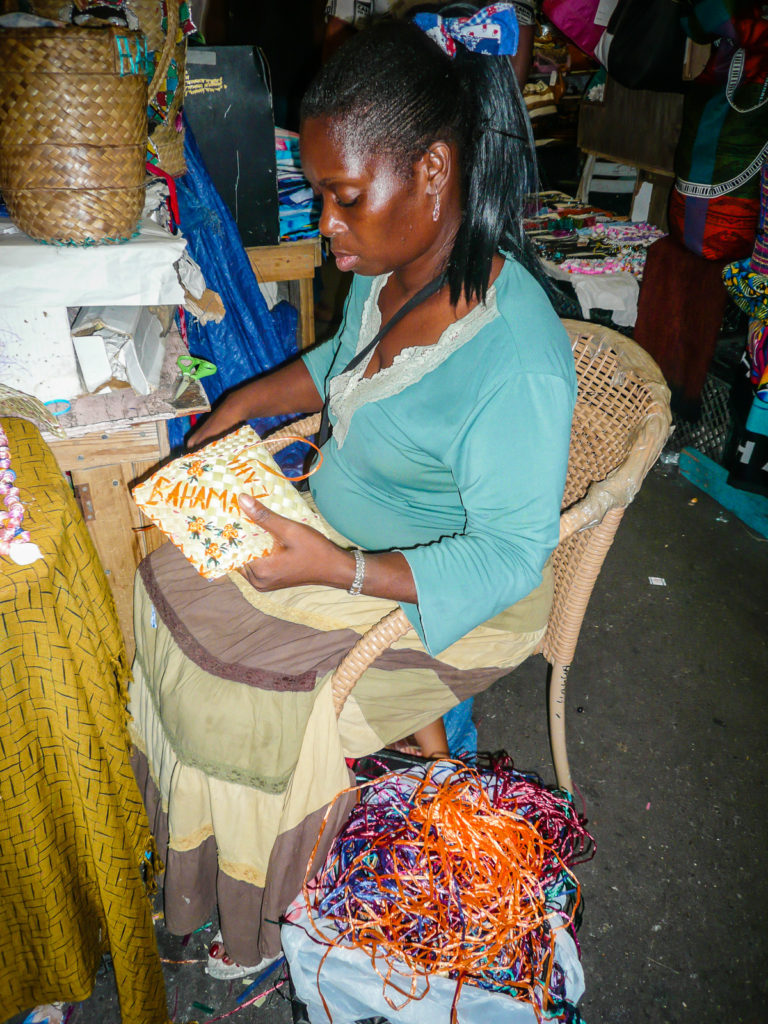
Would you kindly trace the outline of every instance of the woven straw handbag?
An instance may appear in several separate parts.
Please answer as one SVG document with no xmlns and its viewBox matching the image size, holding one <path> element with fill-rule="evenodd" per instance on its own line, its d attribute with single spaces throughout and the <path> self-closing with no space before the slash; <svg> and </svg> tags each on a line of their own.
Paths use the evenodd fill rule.
<svg viewBox="0 0 768 1024">
<path fill-rule="evenodd" d="M 151 132 L 151 141 L 156 152 L 160 168 L 174 178 L 185 174 L 187 170 L 184 154 L 184 128 L 180 120 L 184 96 L 184 82 L 186 51 L 186 42 L 175 46 L 175 58 L 179 74 L 178 84 L 163 123 L 157 125 Z"/>
<path fill-rule="evenodd" d="M 174 178 L 186 174 L 186 165 L 184 157 L 184 130 L 180 117 L 184 96 L 184 82 L 186 58 L 186 40 L 180 37 L 179 0 L 167 0 L 165 30 L 163 26 L 163 13 L 160 0 L 131 0 L 131 7 L 139 19 L 140 27 L 146 38 L 150 61 L 155 60 L 155 68 L 150 89 L 150 104 L 158 93 L 165 91 L 167 74 L 172 62 L 175 61 L 178 74 L 178 81 L 171 101 L 160 123 L 150 127 L 150 138 L 161 169 Z M 159 116 L 160 112 L 157 104 L 155 108 Z"/>
<path fill-rule="evenodd" d="M 124 241 L 135 233 L 144 204 L 147 116 L 146 48 L 142 34 L 111 26 L 102 28 L 20 28 L 0 31 L 0 189 L 13 222 L 31 237 L 46 242 L 84 244 Z"/>
</svg>

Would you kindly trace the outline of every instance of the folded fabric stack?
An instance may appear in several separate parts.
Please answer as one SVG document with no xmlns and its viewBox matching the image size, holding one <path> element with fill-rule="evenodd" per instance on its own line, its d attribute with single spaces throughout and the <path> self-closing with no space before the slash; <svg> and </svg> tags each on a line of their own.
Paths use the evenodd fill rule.
<svg viewBox="0 0 768 1024">
<path fill-rule="evenodd" d="M 275 135 L 276 157 L 277 168 L 280 236 L 281 241 L 286 241 L 318 236 L 319 232 L 318 226 L 321 207 L 319 197 L 314 196 L 312 190 L 303 174 L 300 160 L 298 136 L 277 128 Z"/>
<path fill-rule="evenodd" d="M 523 97 L 531 122 L 540 117 L 550 116 L 557 114 L 557 104 L 563 93 L 565 88 L 562 78 L 554 74 L 554 83 L 543 80 L 532 81 L 526 84 L 523 90 Z"/>
<path fill-rule="evenodd" d="M 602 223 L 613 222 L 619 219 L 616 215 L 578 200 L 562 192 L 549 189 L 527 197 L 529 201 L 523 227 L 526 233 L 539 249 L 543 243 L 569 241 L 577 242 L 576 229 Z"/>
<path fill-rule="evenodd" d="M 560 268 L 570 273 L 602 274 L 626 271 L 642 281 L 648 247 L 666 234 L 654 226 L 644 222 L 626 222 L 613 224 L 596 223 L 592 226 L 578 229 L 579 243 L 585 247 L 583 256 L 576 249 L 576 255 L 561 261 Z"/>
</svg>

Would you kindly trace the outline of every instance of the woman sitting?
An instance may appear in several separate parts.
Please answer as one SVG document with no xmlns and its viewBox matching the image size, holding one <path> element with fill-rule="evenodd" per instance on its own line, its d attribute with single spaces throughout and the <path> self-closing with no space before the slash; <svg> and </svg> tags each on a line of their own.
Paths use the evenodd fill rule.
<svg viewBox="0 0 768 1024">
<path fill-rule="evenodd" d="M 250 974 L 280 952 L 279 917 L 299 891 L 328 803 L 351 782 L 343 757 L 369 754 L 414 732 L 426 754 L 443 751 L 442 713 L 493 683 L 533 652 L 544 631 L 552 593 L 549 556 L 556 544 L 576 385 L 569 340 L 540 286 L 528 270 L 521 226 L 521 199 L 534 187 L 533 146 L 501 25 L 501 54 L 471 53 L 458 43 L 454 58 L 413 23 L 391 22 L 365 30 L 344 46 L 321 72 L 304 99 L 301 140 L 303 170 L 324 203 L 320 225 L 342 269 L 356 272 L 337 337 L 230 394 L 190 438 L 197 446 L 256 416 L 320 410 L 327 398 L 332 433 L 309 484 L 334 540 L 243 498 L 240 509 L 275 536 L 273 553 L 216 582 L 201 578 L 170 543 L 141 563 L 135 594 L 137 652 L 131 698 L 138 773 L 161 845 L 167 834 L 165 922 L 180 935 L 201 926 L 217 902 L 222 935 L 211 947 L 207 970 L 217 978 Z M 336 721 L 328 683 L 332 672 L 356 638 L 400 603 L 414 628 L 364 673 Z M 314 861 L 318 866 L 350 805 L 337 801 Z M 356 366 L 347 365 L 390 323 L 378 342 Z"/>
</svg>

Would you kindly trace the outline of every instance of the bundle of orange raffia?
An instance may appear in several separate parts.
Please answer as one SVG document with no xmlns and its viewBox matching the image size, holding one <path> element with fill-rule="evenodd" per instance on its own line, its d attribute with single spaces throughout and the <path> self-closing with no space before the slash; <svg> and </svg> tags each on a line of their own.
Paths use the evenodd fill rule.
<svg viewBox="0 0 768 1024">
<path fill-rule="evenodd" d="M 457 982 L 450 1019 L 454 1020 L 462 985 L 475 985 L 530 1002 L 538 1019 L 578 1021 L 581 1017 L 564 993 L 564 981 L 554 963 L 557 931 L 572 928 L 580 901 L 580 888 L 571 867 L 593 856 L 594 844 L 568 794 L 547 790 L 536 776 L 515 771 L 509 759 L 503 758 L 484 771 L 457 762 L 441 761 L 422 769 L 391 773 L 359 787 L 361 798 L 336 841 L 317 880 L 304 886 L 306 910 L 319 936 L 328 943 L 328 929 L 319 930 L 318 923 L 332 921 L 337 936 L 326 953 L 339 944 L 364 949 L 383 982 L 387 1004 L 395 1010 L 428 992 L 430 975 L 447 975 Z"/>
</svg>

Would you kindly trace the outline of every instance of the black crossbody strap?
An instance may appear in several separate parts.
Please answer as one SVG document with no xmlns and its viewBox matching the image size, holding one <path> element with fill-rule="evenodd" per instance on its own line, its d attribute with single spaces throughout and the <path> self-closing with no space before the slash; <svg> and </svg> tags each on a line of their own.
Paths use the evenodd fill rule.
<svg viewBox="0 0 768 1024">
<path fill-rule="evenodd" d="M 414 294 L 391 318 L 368 344 L 350 360 L 342 372 L 345 373 L 357 367 L 375 348 L 387 332 L 393 328 L 405 315 L 426 299 L 440 290 L 446 279 L 446 274 L 443 272 Z M 321 421 L 317 437 L 317 446 L 321 449 L 332 433 L 328 409 L 328 399 L 326 395 L 321 416 Z"/>
</svg>

